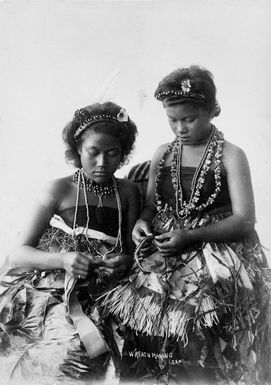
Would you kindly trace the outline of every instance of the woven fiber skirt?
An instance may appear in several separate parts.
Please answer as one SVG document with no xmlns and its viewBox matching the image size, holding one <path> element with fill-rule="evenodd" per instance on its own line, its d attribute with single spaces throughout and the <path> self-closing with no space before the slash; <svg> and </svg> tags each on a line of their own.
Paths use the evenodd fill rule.
<svg viewBox="0 0 271 385">
<path fill-rule="evenodd" d="M 167 383 L 185 381 L 189 383 L 206 378 L 207 383 L 227 383 L 231 382 L 243 384 L 267 384 L 270 377 L 270 286 L 271 276 L 256 233 L 252 232 L 251 237 L 235 242 L 200 243 L 180 254 L 164 259 L 153 247 L 148 257 L 137 259 L 127 280 L 101 297 L 100 301 L 102 309 L 103 317 L 111 317 L 123 328 L 126 337 L 123 352 L 123 363 L 122 372 L 123 378 L 146 379 L 152 378 Z M 190 218 L 180 225 L 186 228 L 197 228 L 224 219 L 229 214 L 210 215 L 206 213 L 200 217 Z M 156 219 L 156 228 L 162 228 L 166 222 L 165 217 Z M 172 221 L 172 227 L 166 230 L 174 229 L 180 224 L 176 221 Z"/>
</svg>

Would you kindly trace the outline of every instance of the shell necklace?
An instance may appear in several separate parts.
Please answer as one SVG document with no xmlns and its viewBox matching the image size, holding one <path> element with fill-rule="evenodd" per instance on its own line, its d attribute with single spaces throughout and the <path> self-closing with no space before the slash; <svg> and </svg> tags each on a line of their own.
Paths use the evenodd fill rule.
<svg viewBox="0 0 271 385">
<path fill-rule="evenodd" d="M 115 195 L 115 185 L 112 177 L 109 183 L 103 184 L 98 184 L 89 178 L 87 176 L 84 170 L 82 169 L 78 169 L 73 175 L 73 181 L 77 184 L 79 183 L 80 188 L 82 189 L 86 188 L 87 191 L 90 192 L 94 193 L 98 198 L 98 206 L 96 207 L 103 207 L 103 202 L 102 200 L 104 196 L 111 196 Z"/>
<path fill-rule="evenodd" d="M 221 163 L 224 139 L 222 133 L 217 130 L 215 126 L 212 126 L 212 130 L 199 164 L 194 174 L 191 185 L 191 194 L 188 202 L 184 200 L 181 179 L 182 155 L 183 145 L 177 137 L 173 142 L 169 144 L 163 155 L 163 156 L 158 165 L 157 170 L 155 188 L 156 192 L 155 193 L 158 212 L 164 211 L 166 207 L 163 203 L 159 190 L 161 179 L 161 174 L 162 170 L 165 166 L 165 161 L 169 154 L 173 152 L 173 157 L 171 169 L 171 178 L 175 196 L 175 209 L 177 217 L 184 220 L 194 212 L 203 210 L 208 206 L 214 203 L 217 196 L 221 188 Z M 213 192 L 204 203 L 198 204 L 200 197 L 201 191 L 206 179 L 206 176 L 210 169 L 212 164 L 214 164 L 214 168 L 215 188 Z"/>
</svg>

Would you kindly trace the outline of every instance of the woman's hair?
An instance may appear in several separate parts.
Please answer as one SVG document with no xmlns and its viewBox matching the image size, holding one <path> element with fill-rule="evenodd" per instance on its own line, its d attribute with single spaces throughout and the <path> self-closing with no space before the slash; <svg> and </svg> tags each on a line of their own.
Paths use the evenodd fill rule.
<svg viewBox="0 0 271 385">
<path fill-rule="evenodd" d="M 204 68 L 196 65 L 193 65 L 187 68 L 180 68 L 175 70 L 161 80 L 155 92 L 155 97 L 159 100 L 163 102 L 164 106 L 172 104 L 188 103 L 205 108 L 210 112 L 213 117 L 218 116 L 221 110 L 216 98 L 216 88 L 213 79 L 212 73 Z"/>
<path fill-rule="evenodd" d="M 65 156 L 67 161 L 71 163 L 76 167 L 81 168 L 81 162 L 78 151 L 85 137 L 86 132 L 90 129 L 92 129 L 96 132 L 102 132 L 119 139 L 121 145 L 122 151 L 120 164 L 122 165 L 128 162 L 128 158 L 134 147 L 134 144 L 137 133 L 137 129 L 135 124 L 129 117 L 127 113 L 123 108 L 112 102 L 107 102 L 102 104 L 98 103 L 82 108 L 76 111 L 72 120 L 64 127 L 62 136 L 66 146 Z"/>
</svg>

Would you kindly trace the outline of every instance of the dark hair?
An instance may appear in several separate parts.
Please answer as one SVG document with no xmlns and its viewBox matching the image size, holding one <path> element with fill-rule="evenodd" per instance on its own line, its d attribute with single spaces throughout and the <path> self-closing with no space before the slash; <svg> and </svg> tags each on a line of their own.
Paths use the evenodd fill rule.
<svg viewBox="0 0 271 385">
<path fill-rule="evenodd" d="M 175 70 L 161 80 L 155 92 L 155 97 L 159 100 L 163 101 L 165 104 L 173 102 L 174 103 L 192 103 L 193 105 L 200 106 L 207 109 L 214 116 L 218 116 L 221 110 L 216 98 L 216 88 L 213 80 L 213 76 L 211 72 L 204 68 L 196 65 L 193 65 L 187 68 L 180 68 Z M 185 81 L 189 81 L 189 91 L 183 91 L 183 85 Z"/>
<path fill-rule="evenodd" d="M 66 146 L 65 156 L 67 161 L 71 163 L 76 167 L 80 168 L 81 164 L 80 155 L 77 153 L 84 139 L 85 132 L 91 129 L 95 130 L 97 132 L 102 132 L 117 138 L 119 139 L 122 149 L 121 160 L 120 164 L 122 165 L 128 162 L 128 158 L 134 147 L 134 144 L 137 133 L 137 129 L 135 123 L 127 116 L 127 121 L 117 120 L 117 117 L 121 111 L 125 111 L 123 108 L 112 102 L 107 102 L 102 104 L 98 103 L 88 106 L 76 111 L 72 121 L 71 121 L 63 128 L 62 136 Z M 83 124 L 85 128 L 75 140 L 75 134 Z"/>
</svg>

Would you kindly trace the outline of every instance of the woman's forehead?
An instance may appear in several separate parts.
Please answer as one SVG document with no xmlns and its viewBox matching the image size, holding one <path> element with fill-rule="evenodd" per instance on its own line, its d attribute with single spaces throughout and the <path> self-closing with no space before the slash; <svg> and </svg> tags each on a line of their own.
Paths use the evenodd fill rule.
<svg viewBox="0 0 271 385">
<path fill-rule="evenodd" d="M 200 106 L 196 106 L 190 103 L 181 103 L 177 104 L 169 105 L 165 107 L 167 114 L 171 115 L 172 114 L 183 114 L 194 113 L 200 110 Z"/>
<path fill-rule="evenodd" d="M 107 133 L 106 133 L 92 129 L 88 129 L 84 134 L 82 138 L 82 144 L 89 147 L 101 148 L 116 147 L 121 147 L 120 140 L 116 137 Z"/>
</svg>

